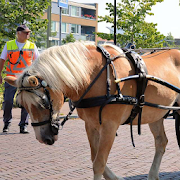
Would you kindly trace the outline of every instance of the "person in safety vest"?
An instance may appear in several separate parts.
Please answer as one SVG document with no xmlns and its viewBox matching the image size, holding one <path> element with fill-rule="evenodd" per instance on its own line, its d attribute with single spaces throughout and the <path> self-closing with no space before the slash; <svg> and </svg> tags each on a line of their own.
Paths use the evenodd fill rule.
<svg viewBox="0 0 180 180">
<path fill-rule="evenodd" d="M 9 76 L 18 76 L 26 67 L 31 65 L 32 61 L 34 61 L 39 55 L 38 49 L 37 48 L 35 44 L 29 41 L 28 40 L 30 36 L 30 34 L 31 30 L 25 25 L 23 24 L 17 27 L 16 37 L 18 38 L 7 42 L 6 43 L 1 54 L 0 61 L 0 84 L 2 84 L 2 78 L 1 73 L 3 69 L 6 60 L 8 61 L 7 63 L 7 67 L 5 73 Z M 4 87 L 5 85 L 4 97 L 3 108 L 4 112 L 3 115 L 3 119 L 4 123 L 3 132 L 7 132 L 9 131 L 9 127 L 12 119 L 12 115 L 13 99 L 16 92 L 17 88 L 14 87 L 5 82 Z M 22 134 L 28 133 L 27 127 L 28 123 L 28 114 L 26 110 L 22 106 L 21 111 L 21 119 L 19 123 L 20 129 L 20 133 L 24 133 Z"/>
</svg>

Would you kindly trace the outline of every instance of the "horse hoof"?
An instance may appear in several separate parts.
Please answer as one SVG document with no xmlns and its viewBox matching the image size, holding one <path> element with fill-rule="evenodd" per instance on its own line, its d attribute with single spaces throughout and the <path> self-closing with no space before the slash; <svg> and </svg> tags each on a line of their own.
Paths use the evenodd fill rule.
<svg viewBox="0 0 180 180">
<path fill-rule="evenodd" d="M 159 177 L 155 178 L 151 178 L 149 176 L 147 180 L 159 180 Z"/>
</svg>

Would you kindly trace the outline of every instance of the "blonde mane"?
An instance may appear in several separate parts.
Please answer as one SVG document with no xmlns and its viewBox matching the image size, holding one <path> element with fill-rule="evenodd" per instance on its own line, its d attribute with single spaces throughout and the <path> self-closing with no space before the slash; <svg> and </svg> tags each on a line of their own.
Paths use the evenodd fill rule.
<svg viewBox="0 0 180 180">
<path fill-rule="evenodd" d="M 54 46 L 46 50 L 33 62 L 31 66 L 26 69 L 23 74 L 28 71 L 28 73 L 33 75 L 38 76 L 45 80 L 50 87 L 55 91 L 63 91 L 65 86 L 63 85 L 65 85 L 76 90 L 78 90 L 80 86 L 86 84 L 88 80 L 87 77 L 91 70 L 90 66 L 89 66 L 87 57 L 89 52 L 86 46 L 89 45 L 95 46 L 94 43 L 88 42 L 80 42 L 78 41 L 74 43 L 69 43 L 65 45 L 61 46 Z M 19 78 L 19 82 L 18 84 L 20 85 L 22 77 Z"/>
<path fill-rule="evenodd" d="M 74 43 L 69 43 L 65 45 L 61 46 L 54 46 L 46 50 L 34 61 L 30 67 L 26 68 L 22 75 L 18 78 L 18 85 L 21 86 L 22 78 L 23 74 L 27 72 L 31 75 L 37 76 L 41 78 L 46 81 L 53 91 L 60 91 L 64 92 L 64 87 L 67 86 L 70 88 L 77 90 L 88 82 L 89 79 L 87 78 L 89 74 L 90 74 L 92 70 L 89 64 L 88 58 L 89 52 L 89 51 L 86 46 L 91 47 L 89 46 L 95 47 L 95 44 L 91 42 L 82 42 L 78 41 Z M 104 47 L 108 46 L 113 48 L 119 52 L 121 55 L 123 52 L 121 49 L 114 45 L 110 44 L 105 44 Z"/>
</svg>

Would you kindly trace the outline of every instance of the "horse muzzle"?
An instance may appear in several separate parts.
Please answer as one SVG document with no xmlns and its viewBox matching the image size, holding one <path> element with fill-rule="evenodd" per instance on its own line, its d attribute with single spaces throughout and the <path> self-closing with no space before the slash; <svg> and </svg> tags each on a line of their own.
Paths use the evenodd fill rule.
<svg viewBox="0 0 180 180">
<path fill-rule="evenodd" d="M 58 138 L 58 130 L 60 129 L 58 129 L 54 126 L 49 125 L 48 127 L 44 129 L 44 128 L 42 129 L 40 133 L 42 141 L 44 144 L 50 145 L 54 144 L 55 140 L 56 142 Z"/>
</svg>

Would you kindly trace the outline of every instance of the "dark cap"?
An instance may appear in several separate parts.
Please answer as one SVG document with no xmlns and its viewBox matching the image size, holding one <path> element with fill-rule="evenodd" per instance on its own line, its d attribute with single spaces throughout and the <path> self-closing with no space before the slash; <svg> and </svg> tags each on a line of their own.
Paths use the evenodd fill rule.
<svg viewBox="0 0 180 180">
<path fill-rule="evenodd" d="M 30 32 L 32 31 L 24 24 L 21 25 L 17 27 L 17 31 Z"/>
</svg>

